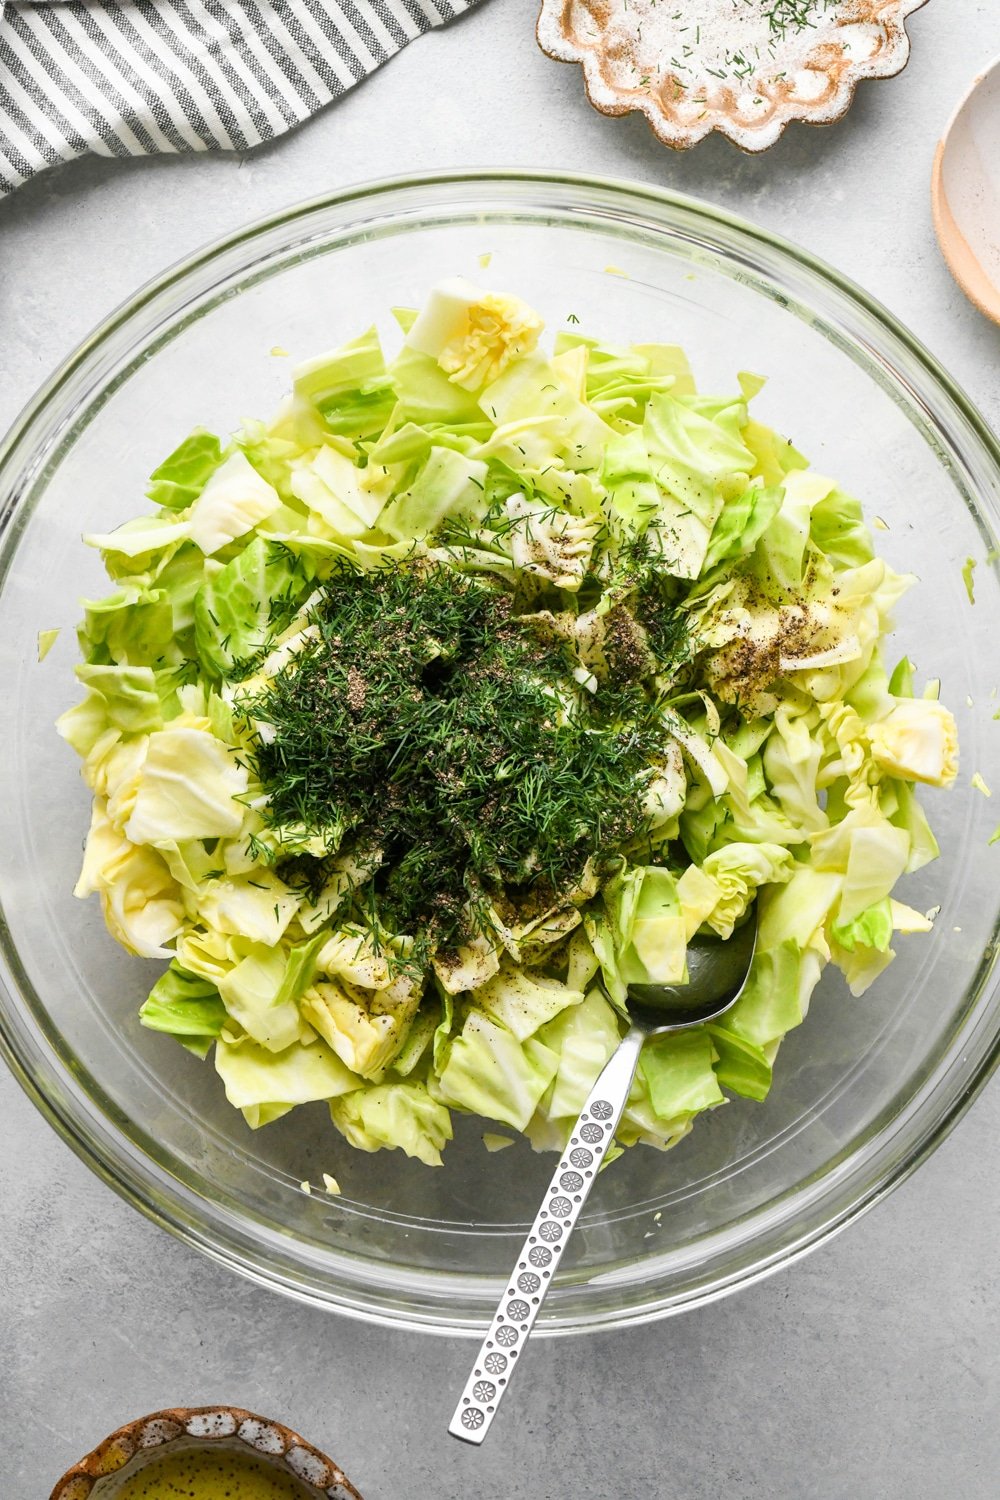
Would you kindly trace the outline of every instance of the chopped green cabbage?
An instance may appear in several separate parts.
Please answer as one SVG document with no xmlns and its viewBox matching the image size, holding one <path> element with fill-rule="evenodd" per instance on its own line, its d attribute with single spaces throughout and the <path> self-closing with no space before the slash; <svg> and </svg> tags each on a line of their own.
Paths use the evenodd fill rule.
<svg viewBox="0 0 1000 1500">
<path fill-rule="evenodd" d="M 895 937 L 927 931 L 931 922 L 893 897 L 899 880 L 939 853 L 915 786 L 952 784 L 959 764 L 955 722 L 932 688 L 920 697 L 906 657 L 889 676 L 881 653 L 895 603 L 913 581 L 877 559 L 861 506 L 748 410 L 764 381 L 742 373 L 733 395 L 699 395 L 684 353 L 668 344 L 609 345 L 574 331 L 542 350 L 540 318 L 519 299 L 454 279 L 433 290 L 422 310 L 396 310 L 404 341 L 387 359 L 375 329 L 296 368 L 292 393 L 270 423 L 249 420 L 228 443 L 199 427 L 152 472 L 147 492 L 153 511 L 85 541 L 101 550 L 113 586 L 106 598 L 84 601 L 77 674 L 85 694 L 57 726 L 79 756 L 94 806 L 77 895 L 98 894 L 110 933 L 133 954 L 169 961 L 138 1013 L 143 1025 L 214 1061 L 230 1101 L 256 1129 L 309 1102 L 326 1102 L 334 1127 L 359 1151 L 395 1149 L 438 1166 L 457 1110 L 524 1132 L 537 1148 L 559 1148 L 623 1033 L 629 985 L 687 982 L 687 946 L 698 933 L 727 939 L 757 903 L 760 929 L 750 982 L 736 1006 L 716 1022 L 647 1043 L 610 1158 L 636 1142 L 666 1150 L 730 1094 L 766 1099 L 781 1038 L 802 1022 L 825 964 L 833 962 L 858 995 L 892 962 Z M 278 731 L 254 710 L 323 645 L 315 603 L 352 578 L 395 568 L 447 569 L 502 599 L 505 616 L 562 655 L 564 677 L 544 687 L 552 744 L 587 704 L 644 702 L 657 732 L 641 774 L 642 826 L 582 865 L 571 888 L 546 887 L 535 855 L 467 877 L 462 899 L 477 920 L 451 945 L 386 923 L 382 901 L 394 881 L 425 882 L 341 809 L 318 821 L 307 796 L 276 824 L 255 754 Z M 418 645 L 429 681 L 448 684 L 452 645 L 428 632 Z M 366 663 L 359 659 L 350 703 L 326 712 L 363 713 Z M 385 800 L 411 795 L 406 775 L 389 776 Z M 291 785 L 306 787 L 314 767 L 288 764 Z M 493 740 L 482 724 L 482 757 L 488 765 Z M 463 835 L 477 848 L 475 815 Z"/>
</svg>

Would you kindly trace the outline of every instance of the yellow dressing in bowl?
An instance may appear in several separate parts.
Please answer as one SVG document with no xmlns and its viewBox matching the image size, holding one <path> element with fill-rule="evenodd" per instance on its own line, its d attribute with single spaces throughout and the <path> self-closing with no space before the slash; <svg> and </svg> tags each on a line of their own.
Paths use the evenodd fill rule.
<svg viewBox="0 0 1000 1500">
<path fill-rule="evenodd" d="M 155 1458 L 127 1477 L 108 1494 L 116 1500 L 299 1500 L 316 1493 L 315 1489 L 256 1455 L 226 1448 L 212 1448 L 199 1445 L 182 1451 L 169 1452 Z"/>
</svg>

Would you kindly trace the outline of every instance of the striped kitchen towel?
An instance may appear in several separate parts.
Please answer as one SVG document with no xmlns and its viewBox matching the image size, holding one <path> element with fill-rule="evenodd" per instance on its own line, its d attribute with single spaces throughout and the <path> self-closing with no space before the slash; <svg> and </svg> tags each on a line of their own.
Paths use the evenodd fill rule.
<svg viewBox="0 0 1000 1500">
<path fill-rule="evenodd" d="M 478 0 L 50 0 L 46 3 L 0 1 L 0 197 L 50 165 L 91 152 L 107 156 L 200 151 L 215 147 L 240 152 L 283 133 L 347 91 L 419 34 L 469 9 Z"/>
</svg>

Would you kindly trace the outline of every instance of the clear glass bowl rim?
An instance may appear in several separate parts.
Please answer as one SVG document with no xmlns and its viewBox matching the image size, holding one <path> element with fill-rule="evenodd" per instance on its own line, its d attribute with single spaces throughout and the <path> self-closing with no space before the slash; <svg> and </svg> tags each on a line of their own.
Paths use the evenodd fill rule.
<svg viewBox="0 0 1000 1500">
<path fill-rule="evenodd" d="M 1000 476 L 1000 443 L 970 399 L 916 337 L 876 299 L 812 253 L 711 203 L 648 185 L 575 173 L 489 168 L 405 174 L 346 187 L 261 218 L 187 256 L 141 287 L 95 328 L 31 399 L 0 444 L 1 533 L 10 523 L 29 484 L 54 453 L 80 406 L 102 387 L 102 356 L 146 314 L 164 317 L 177 313 L 194 278 L 236 252 L 330 210 L 351 206 L 377 214 L 380 198 L 410 194 L 418 210 L 422 192 L 493 190 L 515 206 L 519 189 L 582 193 L 593 207 L 640 210 L 663 230 L 678 220 L 776 255 L 784 272 L 804 274 L 808 289 L 833 293 L 827 317 L 853 313 L 839 328 L 936 417 L 957 417 L 995 475 Z M 26 1014 L 0 979 L 0 1053 L 34 1105 L 83 1162 L 122 1197 L 155 1223 L 256 1283 L 370 1323 L 448 1335 L 480 1336 L 502 1283 L 476 1279 L 476 1311 L 459 1308 L 462 1278 L 391 1268 L 362 1291 L 356 1274 L 335 1291 L 317 1288 L 291 1263 L 282 1264 L 273 1246 L 263 1248 L 221 1207 L 214 1223 L 205 1224 L 204 1206 L 117 1132 L 113 1109 L 101 1107 L 77 1082 L 52 1030 Z M 919 1100 L 895 1119 L 893 1131 L 877 1133 L 856 1152 L 854 1165 L 825 1209 L 801 1232 L 787 1232 L 768 1253 L 713 1273 L 693 1289 L 651 1296 L 637 1305 L 613 1305 L 555 1322 L 540 1321 L 536 1336 L 564 1335 L 644 1323 L 713 1301 L 798 1259 L 858 1218 L 908 1177 L 950 1133 L 1000 1064 L 1000 1015 L 989 1014 L 997 993 L 996 933 L 982 959 L 961 1035 L 921 1087 Z M 992 523 L 1000 527 L 1000 506 L 981 496 Z"/>
</svg>

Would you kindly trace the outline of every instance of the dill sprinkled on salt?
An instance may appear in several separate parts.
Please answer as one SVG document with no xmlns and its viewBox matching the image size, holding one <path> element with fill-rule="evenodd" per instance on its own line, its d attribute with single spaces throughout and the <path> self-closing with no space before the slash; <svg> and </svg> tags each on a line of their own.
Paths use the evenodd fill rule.
<svg viewBox="0 0 1000 1500">
<path fill-rule="evenodd" d="M 840 0 L 748 0 L 761 6 L 767 19 L 772 35 L 782 39 L 790 32 L 799 32 L 814 26 L 818 13 L 836 8 Z"/>
<path fill-rule="evenodd" d="M 620 0 L 606 25 L 616 53 L 644 88 L 664 89 L 676 103 L 685 96 L 697 104 L 703 89 L 716 83 L 749 90 L 747 102 L 764 103 L 761 93 L 750 88 L 750 80 L 767 86 L 795 78 L 819 38 L 818 28 L 825 18 L 834 19 L 842 0 L 684 0 L 683 4 L 665 5 L 654 0 Z"/>
</svg>

